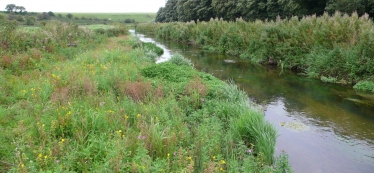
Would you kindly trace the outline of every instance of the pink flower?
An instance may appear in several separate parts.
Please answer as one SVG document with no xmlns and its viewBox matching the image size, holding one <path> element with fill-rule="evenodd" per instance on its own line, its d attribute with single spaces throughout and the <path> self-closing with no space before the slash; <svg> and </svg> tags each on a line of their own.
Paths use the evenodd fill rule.
<svg viewBox="0 0 374 173">
<path fill-rule="evenodd" d="M 249 154 L 252 153 L 252 150 L 247 150 L 248 155 Z"/>
</svg>

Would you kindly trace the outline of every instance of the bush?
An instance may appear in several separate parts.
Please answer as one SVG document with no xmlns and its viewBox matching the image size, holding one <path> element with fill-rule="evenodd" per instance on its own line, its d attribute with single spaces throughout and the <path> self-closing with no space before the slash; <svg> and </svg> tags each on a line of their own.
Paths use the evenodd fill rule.
<svg viewBox="0 0 374 173">
<path fill-rule="evenodd" d="M 362 81 L 358 82 L 357 84 L 355 84 L 353 88 L 356 90 L 363 91 L 365 91 L 374 92 L 374 82 L 368 81 Z"/>
<path fill-rule="evenodd" d="M 191 60 L 185 58 L 181 55 L 177 53 L 173 55 L 169 61 L 171 63 L 175 64 L 179 66 L 188 66 L 193 67 L 193 62 L 192 64 Z"/>
<path fill-rule="evenodd" d="M 145 42 L 143 42 L 143 47 L 145 50 L 146 51 L 154 52 L 159 56 L 161 56 L 164 52 L 164 50 L 156 45 L 155 43 Z"/>
</svg>

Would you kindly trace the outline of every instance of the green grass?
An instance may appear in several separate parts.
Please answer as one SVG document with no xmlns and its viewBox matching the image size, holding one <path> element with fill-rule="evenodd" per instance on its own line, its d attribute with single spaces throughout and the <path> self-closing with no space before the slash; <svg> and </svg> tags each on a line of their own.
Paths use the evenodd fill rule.
<svg viewBox="0 0 374 173">
<path fill-rule="evenodd" d="M 122 22 L 126 19 L 133 19 L 137 22 L 141 23 L 150 22 L 155 19 L 156 15 L 156 13 L 70 13 L 74 16 L 72 17 L 77 17 L 81 19 L 83 17 L 89 18 L 89 17 L 101 19 L 105 19 L 116 22 Z M 60 13 L 56 12 L 55 15 L 60 14 L 65 17 L 67 13 Z"/>
<path fill-rule="evenodd" d="M 40 25 L 44 22 L 48 22 L 50 20 L 57 20 L 62 22 L 75 23 L 82 25 L 96 25 L 100 24 L 105 25 L 116 23 L 125 23 L 125 20 L 128 19 L 135 20 L 135 22 L 140 23 L 146 23 L 150 22 L 154 20 L 156 16 L 156 13 L 69 13 L 74 16 L 70 19 L 66 16 L 68 13 L 64 13 L 54 12 L 55 16 L 48 20 L 37 20 L 34 25 Z M 34 13 L 30 12 L 26 15 L 22 14 L 21 16 L 25 19 L 25 21 L 19 22 L 18 23 L 22 25 L 26 25 L 26 20 L 26 16 L 32 16 L 36 18 L 37 19 L 38 15 L 42 13 Z M 0 15 L 5 17 L 6 19 L 8 14 L 5 12 L 0 12 Z M 61 14 L 62 17 L 59 17 L 58 14 Z M 15 14 L 18 15 L 20 14 Z"/>
<path fill-rule="evenodd" d="M 53 51 L 37 46 L 26 50 L 14 48 L 4 50 L 1 55 L 0 67 L 0 129 L 4 135 L 0 135 L 0 172 L 218 172 L 290 172 L 286 158 L 273 158 L 276 137 L 276 131 L 269 123 L 264 121 L 263 114 L 248 106 L 253 104 L 248 101 L 247 95 L 235 85 L 226 83 L 208 74 L 196 71 L 193 67 L 179 63 L 167 62 L 159 64 L 154 64 L 154 50 L 136 46 L 137 40 L 128 35 L 120 35 L 108 38 L 109 34 L 99 34 L 78 26 L 52 22 L 39 29 L 37 39 L 44 39 L 42 33 L 51 34 L 60 40 L 51 40 L 50 44 L 54 46 Z M 68 47 L 62 43 L 79 30 L 82 34 L 74 40 L 79 43 L 77 47 Z M 16 30 L 14 34 L 6 38 L 15 38 L 24 31 Z M 189 61 L 178 56 L 178 62 Z M 24 43 L 17 38 L 19 46 Z"/>
</svg>

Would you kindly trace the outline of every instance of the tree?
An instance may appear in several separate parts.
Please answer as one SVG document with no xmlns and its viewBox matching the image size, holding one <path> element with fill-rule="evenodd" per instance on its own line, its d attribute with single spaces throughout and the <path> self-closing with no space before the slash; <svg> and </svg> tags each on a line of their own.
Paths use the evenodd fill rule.
<svg viewBox="0 0 374 173">
<path fill-rule="evenodd" d="M 14 4 L 10 4 L 6 5 L 6 8 L 5 9 L 9 12 L 13 12 L 13 11 L 16 7 L 16 5 Z"/>
<path fill-rule="evenodd" d="M 361 15 L 365 13 L 365 7 L 367 0 L 329 0 L 327 3 L 326 7 L 326 11 L 330 12 L 328 13 L 333 13 L 336 11 L 338 11 L 350 14 L 355 11 L 357 11 L 358 14 Z"/>
<path fill-rule="evenodd" d="M 48 14 L 50 17 L 55 17 L 55 14 L 51 11 L 49 11 Z"/>
<path fill-rule="evenodd" d="M 19 6 L 18 10 L 19 8 L 21 14 L 23 12 L 27 9 L 25 7 L 21 6 Z"/>
<path fill-rule="evenodd" d="M 74 16 L 70 13 L 69 12 L 66 16 L 70 19 Z"/>
<path fill-rule="evenodd" d="M 157 13 L 155 20 L 157 22 L 165 22 L 165 18 L 164 7 L 160 7 Z"/>
<path fill-rule="evenodd" d="M 57 17 L 62 18 L 62 15 L 60 14 L 57 15 L 59 16 Z"/>
<path fill-rule="evenodd" d="M 36 18 L 31 16 L 26 16 L 26 25 L 30 25 L 28 26 L 33 25 L 34 25 L 36 21 Z"/>
</svg>

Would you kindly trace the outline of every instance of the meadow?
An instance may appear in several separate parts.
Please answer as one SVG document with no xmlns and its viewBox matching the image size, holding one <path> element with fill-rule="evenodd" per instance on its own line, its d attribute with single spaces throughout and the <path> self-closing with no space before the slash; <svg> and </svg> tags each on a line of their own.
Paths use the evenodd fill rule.
<svg viewBox="0 0 374 173">
<path fill-rule="evenodd" d="M 29 25 L 31 24 L 26 22 L 28 17 L 32 17 L 35 21 L 31 25 L 40 26 L 43 22 L 47 22 L 51 20 L 55 20 L 68 23 L 71 22 L 82 25 L 106 24 L 120 23 L 124 23 L 131 24 L 135 22 L 140 23 L 152 22 L 155 19 L 156 13 L 66 13 L 54 12 L 53 15 L 55 16 L 46 16 L 46 18 L 39 19 L 39 16 L 43 13 L 39 12 L 30 12 L 26 14 L 13 14 L 15 20 L 21 25 Z M 8 18 L 9 13 L 5 12 L 0 12 L 0 18 Z M 67 14 L 71 14 L 72 16 L 71 18 L 67 18 Z"/>
<path fill-rule="evenodd" d="M 356 13 L 350 15 L 337 12 L 333 15 L 325 14 L 319 17 L 313 16 L 306 16 L 302 18 L 295 17 L 288 19 L 280 19 L 268 21 L 257 20 L 253 22 L 247 22 L 239 18 L 233 22 L 228 22 L 221 19 L 212 19 L 208 22 L 197 22 L 193 21 L 185 23 L 178 22 L 164 23 L 153 23 L 143 24 L 137 27 L 138 31 L 155 35 L 163 38 L 191 44 L 213 51 L 217 51 L 228 54 L 238 56 L 245 59 L 249 59 L 256 63 L 279 66 L 281 68 L 286 68 L 294 70 L 305 76 L 319 79 L 326 82 L 355 85 L 354 88 L 358 90 L 369 91 L 374 91 L 374 71 L 373 67 L 374 41 L 374 25 L 372 19 L 367 15 L 360 16 Z"/>
<path fill-rule="evenodd" d="M 162 54 L 162 50 L 153 44 L 141 42 L 128 34 L 127 26 L 118 24 L 108 27 L 93 26 L 92 28 L 55 21 L 49 22 L 38 28 L 19 28 L 16 22 L 3 20 L 1 24 L 0 32 L 4 37 L 0 38 L 0 129 L 2 133 L 0 139 L 0 172 L 291 172 L 286 153 L 274 158 L 274 150 L 277 134 L 276 130 L 270 123 L 265 121 L 261 108 L 249 101 L 247 95 L 231 82 L 224 82 L 208 74 L 196 71 L 190 61 L 177 54 L 168 62 L 155 65 L 155 59 Z"/>
</svg>

